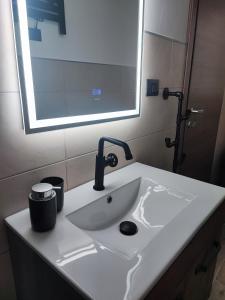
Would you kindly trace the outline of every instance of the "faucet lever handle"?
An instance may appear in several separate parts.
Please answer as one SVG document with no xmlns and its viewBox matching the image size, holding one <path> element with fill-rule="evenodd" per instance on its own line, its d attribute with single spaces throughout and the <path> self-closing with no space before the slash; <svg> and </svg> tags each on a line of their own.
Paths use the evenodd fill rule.
<svg viewBox="0 0 225 300">
<path fill-rule="evenodd" d="M 107 166 L 114 167 L 116 167 L 118 164 L 118 160 L 117 156 L 113 153 L 110 153 L 107 155 L 106 164 L 107 162 Z"/>
</svg>

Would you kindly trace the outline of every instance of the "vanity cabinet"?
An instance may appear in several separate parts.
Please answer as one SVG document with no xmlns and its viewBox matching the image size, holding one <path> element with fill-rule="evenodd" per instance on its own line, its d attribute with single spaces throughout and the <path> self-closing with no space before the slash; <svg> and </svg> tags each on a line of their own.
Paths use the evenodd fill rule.
<svg viewBox="0 0 225 300">
<path fill-rule="evenodd" d="M 164 300 L 207 300 L 210 295 L 212 284 L 217 258 L 220 248 L 221 233 L 225 218 L 225 204 L 223 203 L 209 219 L 200 229 L 164 275 L 153 288 L 145 300 L 153 300 L 157 299 Z"/>
<path fill-rule="evenodd" d="M 16 288 L 17 300 L 80 300 L 91 299 L 84 296 L 67 281 L 41 257 L 22 239 L 12 230 L 8 228 L 8 238 L 10 246 L 10 251 Z"/>
<path fill-rule="evenodd" d="M 216 263 L 217 255 L 220 249 L 220 241 L 221 233 L 225 217 L 225 205 L 223 202 L 206 222 L 198 229 L 184 249 L 181 252 L 173 263 L 157 283 L 145 297 L 145 300 L 207 300 L 210 294 L 211 287 Z M 79 292 L 76 288 L 42 258 L 23 240 L 9 226 L 8 232 L 16 286 L 18 300 L 47 300 L 51 299 L 58 300 L 77 300 L 90 299 Z"/>
<path fill-rule="evenodd" d="M 182 283 L 180 288 L 175 294 L 173 300 L 204 300 L 209 298 L 210 294 L 213 277 L 216 263 L 216 259 L 217 255 L 216 254 L 218 250 L 214 250 L 218 248 L 215 244 L 211 248 L 208 253 L 203 252 L 199 259 L 195 263 L 188 275 Z"/>
</svg>

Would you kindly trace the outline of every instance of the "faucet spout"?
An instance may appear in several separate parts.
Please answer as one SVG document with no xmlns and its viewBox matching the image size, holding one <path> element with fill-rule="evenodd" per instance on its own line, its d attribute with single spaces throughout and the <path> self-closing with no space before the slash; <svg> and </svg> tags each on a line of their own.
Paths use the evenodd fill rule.
<svg viewBox="0 0 225 300">
<path fill-rule="evenodd" d="M 125 156 L 126 160 L 132 160 L 133 158 L 133 156 L 128 145 L 126 143 L 124 146 Z"/>
<path fill-rule="evenodd" d="M 119 146 L 123 148 L 125 153 L 125 156 L 126 160 L 130 160 L 134 158 L 133 157 L 130 149 L 127 143 L 117 139 L 109 137 L 101 137 L 99 141 L 98 150 L 98 155 L 103 156 L 104 156 L 104 142 L 108 142 Z"/>
<path fill-rule="evenodd" d="M 99 141 L 98 148 L 98 153 L 96 157 L 95 179 L 95 183 L 93 187 L 95 190 L 100 191 L 105 189 L 104 184 L 104 170 L 106 166 L 108 166 L 115 167 L 118 163 L 118 159 L 116 155 L 111 153 L 105 159 L 104 152 L 104 142 L 108 142 L 119 146 L 123 148 L 125 153 L 125 156 L 126 160 L 132 160 L 133 158 L 131 151 L 127 143 L 124 142 L 110 137 L 101 137 Z"/>
</svg>

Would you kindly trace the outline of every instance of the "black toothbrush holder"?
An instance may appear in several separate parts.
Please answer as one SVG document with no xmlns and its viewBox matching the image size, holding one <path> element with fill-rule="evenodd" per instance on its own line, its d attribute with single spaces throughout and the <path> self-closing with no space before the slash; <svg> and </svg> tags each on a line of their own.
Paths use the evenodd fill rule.
<svg viewBox="0 0 225 300">
<path fill-rule="evenodd" d="M 56 194 L 57 202 L 57 212 L 60 212 L 62 210 L 64 203 L 64 179 L 60 177 L 47 177 L 43 179 L 42 178 L 41 183 L 48 183 L 52 185 L 54 190 L 55 190 Z"/>
</svg>

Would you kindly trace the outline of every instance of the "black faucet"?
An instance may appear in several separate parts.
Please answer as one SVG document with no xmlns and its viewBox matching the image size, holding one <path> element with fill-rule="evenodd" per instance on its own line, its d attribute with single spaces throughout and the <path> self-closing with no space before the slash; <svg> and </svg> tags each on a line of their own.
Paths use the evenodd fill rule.
<svg viewBox="0 0 225 300">
<path fill-rule="evenodd" d="M 126 160 L 132 160 L 133 158 L 132 154 L 128 145 L 128 144 L 122 141 L 113 138 L 107 137 L 101 137 L 99 141 L 98 148 L 98 153 L 96 157 L 95 179 L 95 183 L 93 187 L 95 190 L 100 191 L 105 189 L 104 184 L 104 170 L 106 166 L 110 166 L 113 167 L 117 166 L 118 162 L 118 160 L 117 156 L 113 153 L 108 154 L 107 158 L 105 158 L 104 153 L 104 142 L 106 141 L 119 146 L 123 148 L 125 153 L 125 156 Z"/>
</svg>

